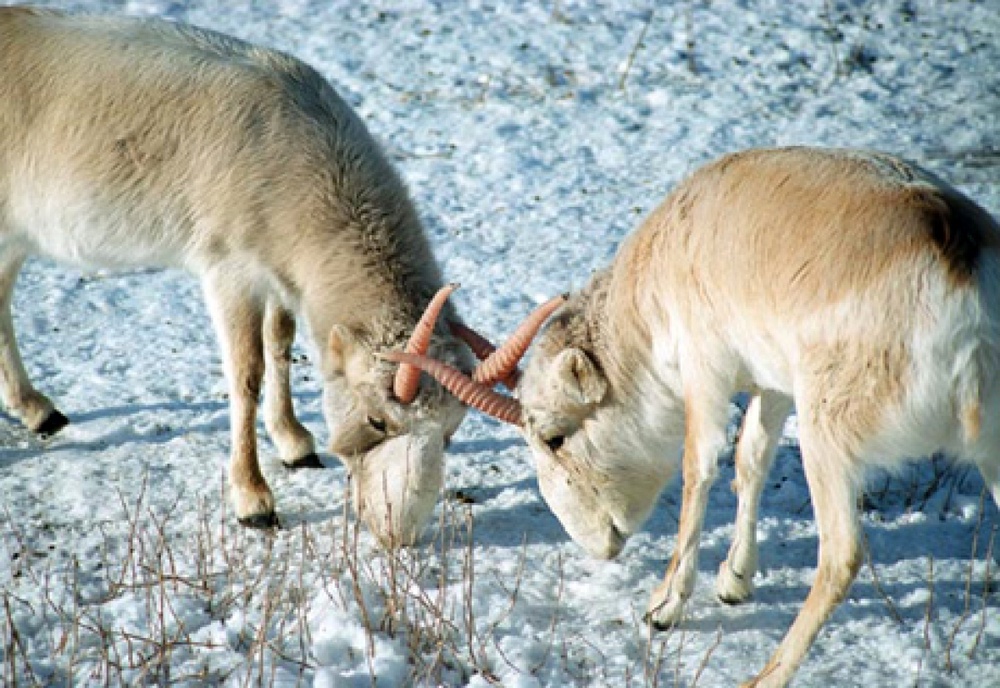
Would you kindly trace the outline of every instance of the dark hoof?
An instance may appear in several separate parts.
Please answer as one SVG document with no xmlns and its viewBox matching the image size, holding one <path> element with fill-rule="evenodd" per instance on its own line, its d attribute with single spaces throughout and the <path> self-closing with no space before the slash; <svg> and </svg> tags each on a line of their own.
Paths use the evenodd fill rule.
<svg viewBox="0 0 1000 688">
<path fill-rule="evenodd" d="M 276 513 L 271 512 L 263 514 L 257 514 L 247 517 L 237 519 L 241 526 L 256 529 L 267 530 L 279 528 L 279 522 Z"/>
<path fill-rule="evenodd" d="M 54 408 L 41 424 L 34 430 L 37 435 L 44 439 L 52 436 L 69 424 L 69 418 Z"/>
<path fill-rule="evenodd" d="M 316 453 L 311 453 L 302 457 L 291 463 L 285 463 L 284 465 L 288 468 L 294 470 L 302 468 L 325 468 L 325 466 L 320 460 Z"/>
<path fill-rule="evenodd" d="M 678 625 L 673 623 L 662 623 L 653 620 L 651 615 L 648 611 L 642 618 L 643 623 L 645 624 L 653 630 L 659 632 L 663 632 L 672 630 Z"/>
<path fill-rule="evenodd" d="M 718 600 L 725 604 L 732 606 L 742 604 L 748 600 L 741 598 L 733 596 L 728 596 L 718 595 Z"/>
</svg>

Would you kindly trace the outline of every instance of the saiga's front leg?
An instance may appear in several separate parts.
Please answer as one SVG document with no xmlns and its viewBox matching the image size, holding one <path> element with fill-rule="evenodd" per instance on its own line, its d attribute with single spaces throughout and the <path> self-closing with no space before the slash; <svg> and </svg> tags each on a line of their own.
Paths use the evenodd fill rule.
<svg viewBox="0 0 1000 688">
<path fill-rule="evenodd" d="M 646 618 L 658 629 L 670 628 L 681 620 L 685 603 L 692 593 L 696 576 L 700 538 L 709 492 L 717 473 L 718 454 L 726 447 L 726 429 L 728 421 L 729 386 L 714 380 L 690 380 L 685 402 L 686 430 L 683 460 L 683 493 L 676 548 L 662 583 L 653 591 Z"/>
<path fill-rule="evenodd" d="M 294 315 L 271 298 L 266 305 L 263 332 L 266 357 L 264 395 L 264 411 L 265 425 L 272 440 L 275 444 L 283 463 L 290 468 L 323 467 L 316 454 L 313 437 L 295 416 L 290 385 L 291 350 L 295 334 L 295 324 Z"/>
<path fill-rule="evenodd" d="M 733 484 L 738 500 L 734 537 L 727 558 L 720 566 L 715 589 L 720 600 L 728 604 L 735 604 L 749 600 L 753 593 L 753 578 L 758 566 L 757 526 L 758 510 L 762 489 L 774 459 L 785 421 L 792 408 L 791 399 L 770 391 L 759 391 L 752 399 L 745 415 L 735 456 L 736 476 Z"/>
<path fill-rule="evenodd" d="M 207 303 L 220 341 L 230 392 L 231 452 L 229 478 L 236 515 L 241 524 L 252 527 L 266 528 L 277 526 L 273 496 L 259 468 L 255 425 L 264 366 L 262 328 L 264 317 L 264 305 L 251 286 L 233 278 L 240 273 L 238 268 L 219 266 L 204 279 L 204 287 Z"/>
</svg>

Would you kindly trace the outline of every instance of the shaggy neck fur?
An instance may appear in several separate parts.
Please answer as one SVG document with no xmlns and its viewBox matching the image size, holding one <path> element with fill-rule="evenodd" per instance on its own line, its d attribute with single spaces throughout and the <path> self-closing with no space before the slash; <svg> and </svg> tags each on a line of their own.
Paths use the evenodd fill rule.
<svg viewBox="0 0 1000 688">
<path fill-rule="evenodd" d="M 403 347 L 428 303 L 444 281 L 423 231 L 421 223 L 403 182 L 355 117 L 343 107 L 330 102 L 323 126 L 338 122 L 334 130 L 327 133 L 328 150 L 308 154 L 325 154 L 322 165 L 310 164 L 303 167 L 312 178 L 304 180 L 289 172 L 295 187 L 310 194 L 294 206 L 310 208 L 306 214 L 314 223 L 296 239 L 309 245 L 295 250 L 297 261 L 291 265 L 290 283 L 302 300 L 309 324 L 321 348 L 333 324 L 347 325 L 370 351 L 376 352 Z M 444 322 L 458 320 L 454 307 L 446 304 L 430 353 L 468 371 L 472 360 L 448 334 Z M 326 97 L 337 100 L 337 95 L 327 88 Z M 322 179 L 314 178 L 321 169 Z"/>
<path fill-rule="evenodd" d="M 608 455 L 619 456 L 627 452 L 637 465 L 645 464 L 652 474 L 664 478 L 664 466 L 674 467 L 683 437 L 683 402 L 677 390 L 676 364 L 653 335 L 647 310 L 651 305 L 644 302 L 642 280 L 620 274 L 621 258 L 609 269 L 598 272 L 570 304 L 569 317 L 575 323 L 568 327 L 575 345 L 584 350 L 607 379 L 609 392 L 595 414 L 604 421 L 595 425 L 603 431 L 594 434 L 594 443 L 614 449 Z"/>
</svg>

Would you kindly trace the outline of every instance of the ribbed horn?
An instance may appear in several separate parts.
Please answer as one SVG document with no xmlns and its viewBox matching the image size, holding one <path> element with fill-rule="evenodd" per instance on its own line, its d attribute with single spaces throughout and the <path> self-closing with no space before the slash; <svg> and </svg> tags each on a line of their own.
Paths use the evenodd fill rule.
<svg viewBox="0 0 1000 688">
<path fill-rule="evenodd" d="M 522 425 L 520 404 L 516 399 L 499 394 L 489 387 L 470 378 L 460 371 L 451 366 L 425 356 L 406 352 L 393 351 L 381 354 L 383 359 L 414 367 L 428 373 L 463 403 L 499 420 L 518 426 Z"/>
<path fill-rule="evenodd" d="M 507 378 L 516 371 L 518 364 L 546 320 L 566 302 L 568 296 L 564 294 L 551 299 L 534 310 L 519 326 L 508 340 L 477 367 L 473 373 L 473 379 L 484 384 L 490 384 Z"/>
<path fill-rule="evenodd" d="M 479 361 L 485 361 L 496 351 L 496 347 L 486 338 L 473 329 L 463 324 L 448 321 L 448 325 L 452 334 L 466 344 Z M 500 380 L 501 384 L 513 391 L 516 387 L 520 377 L 520 372 L 516 368 L 508 376 Z"/>
<path fill-rule="evenodd" d="M 406 352 L 413 354 L 423 355 L 427 353 L 433 331 L 438 317 L 449 296 L 460 286 L 456 283 L 450 283 L 439 289 L 426 308 L 421 318 L 415 327 L 405 348 Z M 405 404 L 411 403 L 416 396 L 419 388 L 420 368 L 411 365 L 401 364 L 394 379 L 394 393 L 398 400 Z"/>
</svg>

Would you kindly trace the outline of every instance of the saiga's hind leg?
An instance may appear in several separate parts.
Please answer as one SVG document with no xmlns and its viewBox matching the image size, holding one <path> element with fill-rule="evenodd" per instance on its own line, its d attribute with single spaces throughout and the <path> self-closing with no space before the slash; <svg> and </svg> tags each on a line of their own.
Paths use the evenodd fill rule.
<svg viewBox="0 0 1000 688">
<path fill-rule="evenodd" d="M 860 567 L 862 554 L 857 502 L 858 489 L 856 472 L 857 458 L 835 440 L 828 431 L 817 423 L 814 415 L 802 410 L 812 408 L 807 404 L 802 404 L 799 416 L 799 437 L 804 467 L 819 536 L 818 564 L 812 587 L 797 617 L 768 663 L 758 676 L 744 685 L 759 688 L 774 688 L 786 686 L 797 670 L 823 624 L 846 595 Z"/>
<path fill-rule="evenodd" d="M 51 401 L 33 387 L 24 368 L 19 352 L 13 327 L 11 308 L 14 284 L 25 257 L 21 255 L 7 255 L 0 257 L 0 393 L 7 409 L 19 418 L 31 430 L 43 436 L 51 436 L 69 423 L 68 419 L 56 409 Z"/>
<path fill-rule="evenodd" d="M 983 425 L 981 433 L 966 449 L 963 453 L 963 458 L 970 460 L 977 466 L 984 480 L 986 489 L 990 492 L 996 506 L 1000 510 L 1000 425 L 993 423 L 988 423 Z M 984 414 L 985 418 L 996 418 L 997 404 L 988 405 Z"/>
</svg>

